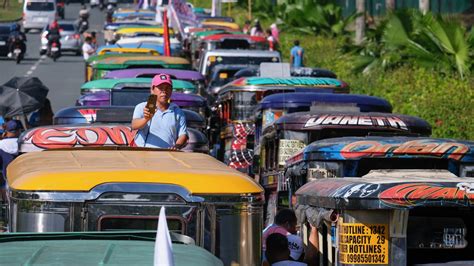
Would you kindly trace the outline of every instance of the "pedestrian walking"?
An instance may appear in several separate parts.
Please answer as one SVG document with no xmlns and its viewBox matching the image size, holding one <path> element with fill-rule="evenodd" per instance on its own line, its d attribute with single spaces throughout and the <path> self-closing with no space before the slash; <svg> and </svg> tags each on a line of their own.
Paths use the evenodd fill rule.
<svg viewBox="0 0 474 266">
<path fill-rule="evenodd" d="M 96 50 L 93 48 L 92 43 L 92 39 L 89 35 L 88 37 L 86 37 L 83 46 L 82 44 L 82 48 L 83 56 L 84 60 L 88 60 L 88 59 L 91 55 L 95 53 Z"/>
<path fill-rule="evenodd" d="M 295 40 L 294 42 L 294 46 L 291 50 L 290 54 L 290 58 L 291 66 L 295 68 L 303 67 L 304 65 L 304 50 L 301 46 L 300 48 L 300 42 L 299 40 Z"/>
<path fill-rule="evenodd" d="M 255 23 L 253 27 L 251 28 L 250 33 L 251 36 L 255 36 L 264 37 L 264 33 L 262 28 L 258 19 L 257 19 L 253 22 Z"/>
<path fill-rule="evenodd" d="M 277 49 L 277 43 L 275 39 L 272 35 L 272 33 L 270 29 L 269 28 L 266 32 L 266 36 L 270 51 L 276 51 Z"/>
<path fill-rule="evenodd" d="M 158 74 L 152 79 L 151 94 L 156 96 L 156 102 L 142 102 L 136 106 L 133 114 L 132 129 L 138 130 L 135 140 L 137 146 L 169 149 L 178 150 L 184 147 L 188 140 L 188 136 L 185 116 L 182 110 L 175 104 L 170 102 L 173 87 L 170 76 L 166 74 Z"/>
<path fill-rule="evenodd" d="M 244 25 L 242 29 L 242 32 L 245 34 L 250 34 L 251 25 L 251 21 L 250 20 L 246 20 Z"/>
<path fill-rule="evenodd" d="M 272 25 L 271 23 L 270 30 L 271 28 L 271 33 L 276 42 L 278 43 L 280 42 L 279 37 L 279 30 L 276 24 L 274 22 Z"/>
</svg>

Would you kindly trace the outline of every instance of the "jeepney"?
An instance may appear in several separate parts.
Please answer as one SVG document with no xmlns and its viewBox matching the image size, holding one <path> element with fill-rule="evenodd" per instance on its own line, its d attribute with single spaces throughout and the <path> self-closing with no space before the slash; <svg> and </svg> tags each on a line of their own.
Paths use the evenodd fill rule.
<svg viewBox="0 0 474 266">
<path fill-rule="evenodd" d="M 137 56 L 139 55 L 129 56 L 122 53 L 122 56 L 108 57 L 101 59 L 91 61 L 90 65 L 92 69 L 91 76 L 91 80 L 100 79 L 108 72 L 114 70 L 134 68 L 160 68 L 183 69 L 190 69 L 190 64 L 188 60 L 179 57 L 157 56 Z"/>
<path fill-rule="evenodd" d="M 233 50 L 237 49 L 244 50 L 268 50 L 268 42 L 265 37 L 250 36 L 246 34 L 228 33 L 219 33 L 201 37 L 192 42 L 191 46 L 191 50 L 193 67 L 198 68 L 201 55 L 207 51 L 218 50 L 216 49 L 225 50 Z"/>
<path fill-rule="evenodd" d="M 85 70 L 84 74 L 85 78 L 85 82 L 92 80 L 92 64 L 95 64 L 96 62 L 106 58 L 113 57 L 128 57 L 137 56 L 137 54 L 133 53 L 127 53 L 125 54 L 113 54 L 95 55 L 91 55 L 85 62 Z"/>
<path fill-rule="evenodd" d="M 302 67 L 298 68 L 290 67 L 290 76 L 297 77 L 318 77 L 337 78 L 337 75 L 333 72 L 331 70 L 320 68 Z M 248 77 L 260 76 L 260 66 L 250 66 L 240 70 L 235 74 L 235 78 Z"/>
<path fill-rule="evenodd" d="M 292 206 L 289 200 L 296 189 L 307 181 L 293 178 L 293 174 L 299 171 L 306 163 L 299 162 L 293 167 L 293 162 L 301 150 L 305 151 L 310 149 L 314 143 L 323 143 L 325 139 L 348 136 L 357 136 L 380 135 L 395 136 L 399 135 L 426 136 L 431 136 L 431 127 L 428 122 L 417 117 L 397 114 L 368 112 L 334 111 L 323 111 L 295 112 L 283 116 L 265 128 L 256 146 L 258 150 L 255 160 L 258 165 L 254 164 L 255 171 L 259 178 L 259 183 L 265 188 L 266 198 L 266 223 L 271 223 L 275 214 L 279 208 Z M 295 179 L 298 185 L 289 189 L 286 178 Z M 334 163 L 329 161 L 322 164 L 329 168 Z M 342 173 L 335 176 L 343 176 Z"/>
<path fill-rule="evenodd" d="M 210 71 L 208 79 L 207 94 L 211 101 L 213 101 L 215 97 L 222 87 L 228 83 L 236 79 L 235 74 L 241 70 L 252 66 L 257 67 L 254 65 L 230 64 L 221 64 L 216 66 Z"/>
<path fill-rule="evenodd" d="M 147 46 L 154 47 L 161 53 L 159 54 L 164 54 L 164 37 L 148 36 L 138 36 L 136 37 L 129 37 L 120 39 L 115 42 L 115 45 L 124 46 L 140 46 L 138 47 Z M 175 38 L 170 38 L 169 43 L 170 41 L 170 51 L 172 56 L 180 56 L 182 51 L 182 46 L 179 40 Z"/>
<path fill-rule="evenodd" d="M 214 104 L 210 125 L 212 126 L 209 137 L 214 150 L 213 154 L 218 158 L 233 167 L 247 172 L 252 163 L 253 153 L 253 146 L 254 124 L 251 118 L 254 112 L 254 108 L 265 96 L 276 93 L 295 92 L 315 92 L 348 93 L 349 89 L 346 83 L 337 79 L 325 78 L 297 78 L 293 77 L 287 78 L 274 78 L 255 77 L 251 78 L 243 78 L 235 80 L 222 87 Z"/>
<path fill-rule="evenodd" d="M 474 215 L 473 203 L 474 195 L 474 178 L 458 177 L 445 170 L 394 170 L 374 171 L 361 177 L 325 178 L 314 180 L 302 186 L 296 193 L 296 209 L 303 241 L 319 258 L 315 265 L 391 265 L 395 266 L 416 265 L 472 265 L 474 261 L 474 225 L 471 220 Z"/>
<path fill-rule="evenodd" d="M 117 54 L 124 54 L 126 53 L 139 54 L 160 55 L 160 52 L 154 47 L 147 46 L 139 47 L 138 48 L 136 44 L 134 47 L 130 46 L 106 45 L 104 46 L 100 46 L 96 52 L 97 55 L 102 55 L 114 53 Z"/>
<path fill-rule="evenodd" d="M 88 106 L 76 106 L 64 108 L 55 113 L 53 120 L 53 125 L 78 124 L 110 123 L 122 123 L 129 124 L 133 117 L 134 106 L 104 106 L 100 107 Z M 206 121 L 203 116 L 191 110 L 186 109 L 182 109 L 186 119 L 187 128 L 193 128 L 205 133 L 206 127 Z"/>
<path fill-rule="evenodd" d="M 52 150 L 22 154 L 10 164 L 7 171 L 8 191 L 8 228 L 10 232 L 55 232 L 100 231 L 156 228 L 159 207 L 166 206 L 167 219 L 169 228 L 193 238 L 197 245 L 204 248 L 221 259 L 225 264 L 256 265 L 260 263 L 261 250 L 262 205 L 262 189 L 254 180 L 243 174 L 229 168 L 206 154 L 177 152 L 149 149 L 115 149 L 91 149 Z"/>
<path fill-rule="evenodd" d="M 236 23 L 232 22 L 218 21 L 204 21 L 200 23 L 200 26 L 205 28 L 222 29 L 226 29 L 238 31 L 240 30 L 240 26 Z"/>
<path fill-rule="evenodd" d="M 0 255 L 2 259 L 2 264 L 7 265 L 75 265 L 79 263 L 83 265 L 99 265 L 103 264 L 124 265 L 153 265 L 154 257 L 156 232 L 127 230 L 125 231 L 92 232 L 42 233 L 6 233 L 0 234 Z M 196 246 L 192 238 L 170 231 L 171 247 L 175 266 L 187 266 L 193 264 L 208 266 L 219 266 L 223 265 L 222 261 L 201 247 Z"/>
<path fill-rule="evenodd" d="M 132 78 L 152 78 L 158 74 L 168 74 L 173 79 L 183 80 L 188 81 L 194 84 L 198 91 L 201 96 L 204 94 L 205 83 L 205 79 L 203 75 L 196 71 L 190 70 L 167 69 L 145 68 L 136 68 L 134 69 L 116 70 L 107 73 L 103 78 L 106 79 Z"/>
<path fill-rule="evenodd" d="M 201 54 L 199 61 L 199 71 L 202 75 L 207 76 L 216 65 L 225 64 L 240 64 L 259 65 L 264 62 L 272 62 L 276 63 L 281 61 L 281 57 L 279 52 L 275 51 L 242 50 L 214 50 L 212 51 L 207 51 Z"/>
<path fill-rule="evenodd" d="M 80 91 L 82 96 L 87 93 L 93 93 L 101 91 L 123 90 L 144 90 L 148 92 L 150 91 L 152 78 L 122 78 L 118 79 L 99 79 L 87 82 L 82 85 Z M 197 91 L 195 85 L 187 81 L 182 80 L 172 79 L 173 92 L 192 93 L 196 93 Z"/>
<path fill-rule="evenodd" d="M 153 36 L 160 37 L 164 35 L 164 30 L 162 27 L 158 26 L 140 26 L 142 27 L 137 26 L 129 27 L 130 26 L 125 26 L 117 29 L 114 34 L 116 40 L 123 38 L 135 37 L 140 36 Z M 170 38 L 174 38 L 174 33 L 173 29 L 169 29 Z"/>
<path fill-rule="evenodd" d="M 82 106 L 135 106 L 140 103 L 146 101 L 150 93 L 150 90 L 122 89 L 119 90 L 103 91 L 92 93 L 88 93 L 81 96 L 75 105 Z M 208 111 L 208 107 L 206 99 L 199 95 L 195 94 L 188 94 L 177 92 L 173 92 L 170 100 L 181 108 L 192 110 L 206 117 Z"/>
</svg>

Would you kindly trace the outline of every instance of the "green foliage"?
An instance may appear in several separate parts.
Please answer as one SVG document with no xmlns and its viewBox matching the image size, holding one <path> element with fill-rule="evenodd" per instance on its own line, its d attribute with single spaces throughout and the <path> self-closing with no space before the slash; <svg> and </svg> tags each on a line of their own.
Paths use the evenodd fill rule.
<svg viewBox="0 0 474 266">
<path fill-rule="evenodd" d="M 428 13 L 424 15 L 416 10 L 402 10 L 391 14 L 373 30 L 369 31 L 365 43 L 361 46 L 352 46 L 351 53 L 360 55 L 355 60 L 354 71 L 367 73 L 380 68 L 387 70 L 404 65 L 412 65 L 429 69 L 448 75 L 455 71 L 462 79 L 469 71 L 471 57 L 469 53 L 470 47 L 470 39 L 460 22 L 451 17 L 444 18 Z"/>
<path fill-rule="evenodd" d="M 342 7 L 331 3 L 321 4 L 311 0 L 306 0 L 292 1 L 288 0 L 286 1 L 279 1 L 278 5 L 271 4 L 271 1 L 257 1 L 253 7 L 258 17 L 269 19 L 270 18 L 275 18 L 280 28 L 288 32 L 308 34 L 322 34 L 330 36 L 349 34 L 346 30 L 347 25 L 353 22 L 357 16 L 355 13 L 347 18 L 342 17 Z"/>
<path fill-rule="evenodd" d="M 321 36 L 301 36 L 293 34 L 282 34 L 282 51 L 285 58 L 289 58 L 289 51 L 295 38 L 301 40 L 302 46 L 305 50 L 306 58 L 308 65 L 321 67 L 329 69 L 337 73 L 339 78 L 351 84 L 351 93 L 372 95 L 385 98 L 390 101 L 394 108 L 394 112 L 411 115 L 418 116 L 426 120 L 433 126 L 433 137 L 465 139 L 474 139 L 474 124 L 471 120 L 474 116 L 474 92 L 472 88 L 474 84 L 474 78 L 467 77 L 463 80 L 454 74 L 441 74 L 423 67 L 404 65 L 388 71 L 381 69 L 375 69 L 365 75 L 359 72 L 352 71 L 355 55 L 343 53 L 338 49 L 344 42 L 344 38 L 329 38 Z"/>
</svg>

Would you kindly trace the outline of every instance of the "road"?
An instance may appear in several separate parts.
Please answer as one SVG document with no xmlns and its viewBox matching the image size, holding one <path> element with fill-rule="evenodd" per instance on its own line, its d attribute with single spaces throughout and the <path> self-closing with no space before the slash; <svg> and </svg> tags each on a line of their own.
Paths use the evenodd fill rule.
<svg viewBox="0 0 474 266">
<path fill-rule="evenodd" d="M 65 107 L 74 105 L 79 95 L 81 86 L 84 82 L 84 61 L 82 56 L 75 56 L 74 54 L 66 53 L 55 62 L 48 57 L 39 55 L 40 43 L 40 32 L 31 32 L 27 34 L 27 52 L 25 60 L 18 65 L 12 60 L 7 58 L 0 58 L 0 84 L 4 83 L 15 76 L 22 76 L 37 77 L 50 89 L 48 97 L 51 101 L 54 113 Z M 103 44 L 103 39 L 102 30 L 105 17 L 105 13 L 96 8 L 91 10 L 89 22 L 91 30 L 98 32 L 98 38 L 99 44 Z M 80 4 L 70 4 L 66 6 L 65 20 L 74 20 L 77 18 Z"/>
</svg>

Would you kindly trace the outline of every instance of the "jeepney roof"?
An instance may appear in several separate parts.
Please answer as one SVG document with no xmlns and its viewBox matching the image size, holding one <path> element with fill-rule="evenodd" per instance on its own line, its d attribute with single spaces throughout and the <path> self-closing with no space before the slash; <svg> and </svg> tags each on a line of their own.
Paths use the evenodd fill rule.
<svg viewBox="0 0 474 266">
<path fill-rule="evenodd" d="M 149 68 L 135 68 L 133 69 L 116 70 L 107 73 L 104 77 L 105 79 L 118 78 L 131 78 L 144 77 L 145 75 L 150 76 L 160 74 L 167 74 L 176 79 L 191 80 L 204 80 L 204 76 L 197 71 L 190 70 L 170 69 L 165 69 L 159 68 L 161 69 Z"/>
<path fill-rule="evenodd" d="M 119 79 L 101 79 L 90 81 L 85 83 L 81 86 L 81 90 L 98 89 L 112 89 L 120 85 L 125 86 L 135 86 L 146 87 L 150 88 L 151 84 L 152 78 L 121 78 Z M 173 79 L 172 81 L 173 89 L 186 89 L 196 91 L 195 85 L 187 81 Z"/>
<path fill-rule="evenodd" d="M 419 206 L 458 207 L 473 207 L 474 197 L 473 188 L 474 178 L 456 177 L 444 170 L 394 170 L 388 175 L 372 173 L 362 177 L 353 177 L 318 179 L 302 186 L 296 193 L 298 204 L 331 209 L 392 209 L 413 208 Z"/>
<path fill-rule="evenodd" d="M 12 190 L 31 191 L 68 191 L 87 192 L 99 185 L 109 183 L 141 183 L 178 185 L 186 189 L 193 195 L 208 194 L 222 195 L 227 194 L 261 193 L 262 189 L 254 180 L 242 173 L 232 169 L 208 155 L 195 153 L 160 151 L 126 150 L 52 150 L 52 151 L 28 153 L 22 155 L 17 158 L 8 166 L 7 173 L 9 186 Z"/>
<path fill-rule="evenodd" d="M 128 44 L 126 45 L 120 46 L 116 45 L 112 45 L 100 46 L 97 51 L 96 53 L 98 54 L 117 53 L 121 54 L 124 53 L 130 53 L 141 54 L 158 55 L 162 53 L 162 49 L 157 49 L 157 45 L 144 44 L 142 45 L 135 44 L 133 45 Z"/>
<path fill-rule="evenodd" d="M 149 55 L 145 56 L 141 55 L 128 56 L 124 56 L 126 54 L 120 54 L 123 56 L 112 57 L 107 57 L 93 62 L 93 65 L 109 65 L 107 66 L 126 64 L 144 64 L 144 65 L 152 63 L 161 64 L 183 64 L 190 65 L 189 61 L 185 59 L 180 57 L 160 56 L 155 56 Z"/>
<path fill-rule="evenodd" d="M 312 92 L 318 92 L 319 89 L 321 93 L 327 92 L 349 93 L 349 88 L 348 84 L 340 80 L 331 78 L 297 77 L 276 78 L 262 77 L 242 77 L 230 82 L 222 87 L 218 94 L 222 95 L 230 91 L 263 91 L 281 88 L 296 89 L 317 89 Z"/>
<path fill-rule="evenodd" d="M 307 93 L 293 93 L 275 94 L 264 97 L 257 107 L 258 111 L 272 108 L 279 109 L 296 108 L 304 106 L 308 107 L 315 103 L 352 103 L 359 107 L 361 112 L 381 112 L 392 113 L 392 107 L 390 103 L 383 98 L 365 95 L 351 94 L 316 93 L 305 92 Z"/>
<path fill-rule="evenodd" d="M 252 36 L 245 34 L 234 34 L 222 33 L 220 34 L 215 34 L 207 36 L 202 39 L 204 41 L 222 41 L 227 39 L 231 39 L 246 40 L 250 42 L 265 42 L 267 41 L 265 37 L 253 36 Z"/>
<path fill-rule="evenodd" d="M 0 238 L 0 255 L 2 259 L 2 264 L 11 265 L 57 265 L 59 261 L 61 265 L 99 265 L 103 264 L 118 265 L 153 265 L 155 244 L 153 232 L 147 235 L 141 234 L 135 236 L 136 232 L 131 231 L 113 232 L 79 232 L 57 233 L 1 233 Z M 191 265 L 196 264 L 210 266 L 216 266 L 223 265 L 219 259 L 206 250 L 193 244 L 184 244 L 173 241 L 172 250 L 175 265 Z"/>
<path fill-rule="evenodd" d="M 228 49 L 215 49 L 217 50 L 206 51 L 206 56 L 216 56 L 237 57 L 243 57 L 241 56 L 248 57 L 275 57 L 280 58 L 280 53 L 276 51 L 272 51 L 252 50 Z"/>
<path fill-rule="evenodd" d="M 422 137 L 397 137 L 391 136 L 387 137 L 375 136 L 369 136 L 365 137 L 348 137 L 325 139 L 316 141 L 308 145 L 301 151 L 290 158 L 286 162 L 288 166 L 302 161 L 323 160 L 359 160 L 363 158 L 432 158 L 447 159 L 464 162 L 474 162 L 474 142 L 449 139 L 442 139 Z"/>
</svg>

